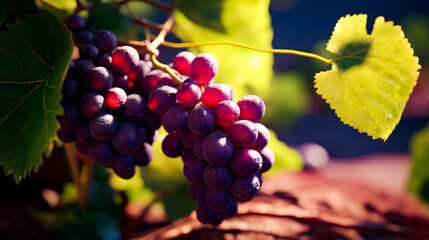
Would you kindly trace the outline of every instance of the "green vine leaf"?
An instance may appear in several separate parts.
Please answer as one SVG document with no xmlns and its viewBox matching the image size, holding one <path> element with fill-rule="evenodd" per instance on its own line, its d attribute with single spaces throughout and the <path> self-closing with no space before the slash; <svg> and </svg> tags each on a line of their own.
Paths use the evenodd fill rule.
<svg viewBox="0 0 429 240">
<path fill-rule="evenodd" d="M 394 27 L 393 22 L 385 22 L 384 17 L 378 17 L 375 22 L 372 33 L 368 34 L 366 29 L 367 15 L 361 14 L 341 18 L 338 22 L 326 49 L 337 56 L 332 63 L 332 69 L 315 75 L 315 85 L 318 94 L 322 96 L 345 124 L 349 125 L 361 132 L 365 132 L 374 139 L 380 138 L 385 141 L 392 132 L 399 121 L 406 104 L 419 76 L 419 69 L 418 58 L 413 56 L 414 52 L 399 25 Z"/>
<path fill-rule="evenodd" d="M 409 181 L 408 184 L 408 191 L 414 194 L 424 201 L 429 204 L 429 146 L 429 126 L 425 127 L 427 128 L 421 130 L 413 135 L 410 141 L 410 151 L 412 162 Z"/>
<path fill-rule="evenodd" d="M 0 64 L 3 68 L 0 72 L 0 161 L 6 174 L 12 173 L 14 178 L 17 183 L 32 170 L 36 171 L 43 161 L 42 154 L 49 156 L 52 148 L 51 144 L 59 125 L 54 115 L 63 114 L 63 110 L 60 104 L 62 83 L 70 63 L 73 48 L 71 34 L 59 20 L 49 12 L 44 11 L 40 14 L 28 15 L 16 25 L 7 25 L 7 31 L 1 33 L 0 44 Z"/>
</svg>

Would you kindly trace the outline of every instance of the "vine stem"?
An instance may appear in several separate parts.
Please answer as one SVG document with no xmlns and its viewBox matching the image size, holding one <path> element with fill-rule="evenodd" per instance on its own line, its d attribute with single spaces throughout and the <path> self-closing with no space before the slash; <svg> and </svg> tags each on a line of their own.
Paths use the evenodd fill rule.
<svg viewBox="0 0 429 240">
<path fill-rule="evenodd" d="M 81 208 L 84 209 L 86 204 L 85 201 L 84 191 L 82 189 L 80 179 L 79 161 L 76 152 L 77 152 L 74 145 L 69 143 L 65 143 L 64 146 L 67 157 L 67 159 L 69 163 L 72 179 L 77 189 L 78 195 L 78 203 Z"/>
<path fill-rule="evenodd" d="M 268 49 L 260 48 L 245 44 L 235 42 L 231 41 L 216 41 L 206 42 L 184 43 L 175 43 L 166 41 L 162 41 L 162 45 L 169 47 L 176 48 L 183 48 L 196 47 L 214 45 L 229 45 L 248 49 L 261 52 L 276 53 L 285 54 L 289 54 L 312 58 L 323 62 L 327 64 L 332 64 L 333 60 L 329 59 L 327 59 L 319 55 L 313 53 L 309 53 L 295 50 L 285 49 Z"/>
</svg>

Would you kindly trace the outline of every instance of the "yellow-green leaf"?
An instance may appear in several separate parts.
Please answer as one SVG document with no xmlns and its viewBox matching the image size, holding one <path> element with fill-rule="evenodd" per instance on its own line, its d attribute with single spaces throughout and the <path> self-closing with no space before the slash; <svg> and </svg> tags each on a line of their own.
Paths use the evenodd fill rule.
<svg viewBox="0 0 429 240">
<path fill-rule="evenodd" d="M 392 22 L 385 22 L 384 17 L 378 17 L 375 22 L 372 33 L 368 34 L 366 29 L 367 15 L 361 14 L 341 18 L 338 22 L 327 46 L 327 50 L 333 53 L 337 56 L 332 63 L 332 69 L 315 75 L 315 85 L 318 94 L 322 96 L 345 124 L 349 125 L 361 132 L 365 132 L 374 139 L 380 138 L 386 140 L 397 125 L 410 95 L 416 83 L 419 73 L 420 66 L 418 62 L 418 58 L 413 55 L 414 53 L 400 26 L 394 26 Z"/>
</svg>

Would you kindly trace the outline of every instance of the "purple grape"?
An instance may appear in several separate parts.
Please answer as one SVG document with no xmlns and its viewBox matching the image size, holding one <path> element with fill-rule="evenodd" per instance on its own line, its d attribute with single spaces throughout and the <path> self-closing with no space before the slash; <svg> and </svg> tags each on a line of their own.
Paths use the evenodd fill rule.
<svg viewBox="0 0 429 240">
<path fill-rule="evenodd" d="M 207 87 L 202 94 L 201 100 L 204 105 L 212 109 L 213 109 L 221 102 L 225 100 L 230 100 L 231 96 L 230 90 L 223 85 L 219 84 L 212 84 Z"/>
<path fill-rule="evenodd" d="M 160 120 L 159 116 L 153 114 L 149 114 L 144 120 L 144 124 L 146 128 L 146 130 L 149 130 L 154 131 L 160 128 L 162 124 L 161 120 Z M 130 98 L 130 97 L 131 96 L 127 97 Z"/>
<path fill-rule="evenodd" d="M 135 84 L 136 89 L 141 93 L 148 95 L 157 87 L 160 77 L 164 72 L 160 70 L 156 69 L 149 72 L 142 80 L 140 79 L 136 79 Z"/>
<path fill-rule="evenodd" d="M 114 50 L 117 47 L 118 41 L 114 33 L 110 31 L 106 30 L 103 30 L 99 32 L 94 36 L 94 42 L 97 46 L 99 48 L 100 52 L 110 52 Z"/>
<path fill-rule="evenodd" d="M 93 140 L 92 135 L 90 131 L 90 128 L 89 123 L 83 123 L 76 131 L 76 139 L 81 141 L 84 142 L 89 143 Z"/>
<path fill-rule="evenodd" d="M 115 160 L 117 153 L 112 146 L 110 141 L 102 141 L 94 140 L 91 144 L 89 148 L 89 156 L 91 161 L 95 164 L 100 166 L 109 167 Z"/>
<path fill-rule="evenodd" d="M 74 102 L 65 102 L 61 104 L 64 110 L 64 115 L 57 115 L 56 117 L 58 121 L 60 124 L 62 130 L 70 131 L 75 130 L 79 127 L 80 127 L 84 120 L 84 117 L 79 110 L 77 106 Z"/>
<path fill-rule="evenodd" d="M 207 165 L 208 164 L 204 161 L 200 160 L 194 156 L 193 158 L 190 154 L 184 161 L 183 171 L 186 178 L 191 181 L 202 182 L 203 182 L 204 178 L 204 172 Z"/>
<path fill-rule="evenodd" d="M 117 110 L 123 106 L 126 103 L 127 99 L 127 95 L 125 91 L 121 88 L 115 87 L 113 87 L 109 89 L 105 95 L 105 97 L 106 107 L 111 110 Z"/>
<path fill-rule="evenodd" d="M 189 72 L 190 77 L 196 80 L 199 86 L 205 85 L 205 84 L 209 83 L 211 79 L 215 76 L 218 71 L 219 66 L 218 65 L 217 59 L 212 55 L 208 53 L 202 53 L 198 55 L 197 55 L 190 65 L 190 74 Z"/>
<path fill-rule="evenodd" d="M 178 85 L 177 87 L 169 74 L 164 73 L 164 74 L 161 75 L 158 81 L 157 87 L 163 86 L 165 85 L 170 86 L 174 88 L 178 89 Z"/>
<path fill-rule="evenodd" d="M 146 117 L 148 113 L 147 101 L 146 100 L 142 95 L 136 94 L 131 94 L 129 95 L 128 95 L 125 103 L 121 110 L 121 116 L 126 120 L 130 122 L 139 123 L 145 120 Z M 152 130 L 159 129 L 159 125 L 157 128 L 152 128 Z M 150 131 L 151 128 L 146 125 Z M 156 116 L 156 120 L 159 121 L 159 120 Z"/>
<path fill-rule="evenodd" d="M 240 114 L 240 110 L 237 104 L 234 102 L 230 100 L 225 100 L 221 102 L 215 107 L 214 111 L 216 122 L 217 123 L 223 126 L 230 126 L 232 125 L 239 120 Z"/>
<path fill-rule="evenodd" d="M 163 153 L 167 156 L 171 158 L 175 158 L 180 156 L 182 152 L 183 149 L 180 137 L 178 136 L 171 135 L 167 135 L 163 140 L 161 145 Z"/>
<path fill-rule="evenodd" d="M 112 53 L 112 68 L 113 72 L 120 74 L 127 74 L 131 72 L 137 65 L 139 61 L 139 55 L 137 51 L 133 48 L 129 46 L 120 46 L 115 49 Z"/>
<path fill-rule="evenodd" d="M 92 136 L 96 139 L 101 141 L 105 141 L 110 139 L 114 136 L 117 126 L 117 122 L 114 116 L 108 113 L 103 112 L 97 115 L 91 119 L 90 124 L 90 129 Z"/>
<path fill-rule="evenodd" d="M 199 135 L 203 135 L 209 133 L 213 128 L 215 124 L 215 117 L 213 111 L 209 108 L 205 106 L 201 106 L 196 108 L 195 108 L 189 113 L 188 122 L 189 129 L 194 133 Z"/>
<path fill-rule="evenodd" d="M 127 91 L 129 87 L 129 77 L 127 75 L 121 74 L 113 74 L 113 82 L 112 87 L 118 87 L 124 90 L 125 91 Z"/>
<path fill-rule="evenodd" d="M 86 85 L 89 90 L 97 92 L 102 94 L 112 87 L 113 83 L 113 76 L 111 72 L 107 68 L 100 66 L 94 68 L 90 71 L 88 73 L 85 80 Z"/>
<path fill-rule="evenodd" d="M 135 165 L 143 167 L 148 165 L 153 159 L 155 155 L 154 150 L 151 144 L 147 143 L 148 142 L 143 142 L 142 146 L 133 154 L 134 160 Z"/>
<path fill-rule="evenodd" d="M 82 140 L 78 138 L 76 138 L 75 144 L 76 148 L 80 153 L 88 155 L 89 154 L 89 150 L 92 143 L 92 141 L 87 142 Z"/>
<path fill-rule="evenodd" d="M 144 78 L 148 75 L 151 70 L 152 66 L 152 62 L 142 61 L 144 60 L 139 60 L 139 61 L 136 67 L 129 73 L 128 74 L 129 79 L 134 82 L 139 81 L 143 81 Z"/>
<path fill-rule="evenodd" d="M 117 154 L 116 158 L 111 167 L 114 173 L 118 176 L 124 179 L 128 179 L 132 178 L 135 174 L 135 167 L 134 160 L 132 155 L 127 155 Z"/>
<path fill-rule="evenodd" d="M 205 224 L 209 224 L 213 222 L 217 216 L 217 213 L 211 210 L 205 203 L 201 202 L 199 203 L 198 204 L 196 210 L 197 218 L 201 223 Z"/>
<path fill-rule="evenodd" d="M 67 18 L 65 21 L 66 26 L 72 31 L 75 32 L 79 32 L 85 29 L 86 25 L 86 22 L 84 18 L 76 14 L 73 14 L 68 17 Z"/>
<path fill-rule="evenodd" d="M 145 139 L 146 135 L 145 132 L 143 136 L 143 134 L 134 124 L 123 122 L 118 125 L 115 133 L 112 138 L 112 142 L 114 147 L 119 153 L 124 154 L 131 154 L 136 152 L 140 147 Z"/>
<path fill-rule="evenodd" d="M 77 34 L 77 38 L 76 42 L 80 44 L 83 44 L 92 43 L 94 39 L 94 35 L 91 31 L 85 30 L 86 31 L 82 31 Z M 98 51 L 98 48 L 97 49 Z"/>
<path fill-rule="evenodd" d="M 208 207 L 212 210 L 216 212 L 223 212 L 227 210 L 230 206 L 232 203 L 232 197 L 227 190 L 215 190 L 208 188 L 207 187 L 206 196 L 206 203 Z"/>
<path fill-rule="evenodd" d="M 185 79 L 183 83 L 184 84 L 190 84 L 197 85 L 197 83 L 194 79 L 190 78 L 186 78 L 185 76 Z M 182 77 L 184 77 L 183 75 Z"/>
<path fill-rule="evenodd" d="M 192 62 L 195 58 L 195 55 L 192 53 L 188 51 L 182 51 L 176 55 L 172 62 L 173 64 L 173 69 L 177 70 L 181 75 L 185 75 L 188 76 L 190 72 L 190 66 Z"/>
<path fill-rule="evenodd" d="M 252 199 L 258 192 L 261 186 L 261 182 L 258 176 L 254 175 L 253 176 L 247 177 L 243 177 L 237 176 L 234 181 L 233 181 L 229 187 L 230 192 L 236 200 L 241 201 L 248 201 Z"/>
<path fill-rule="evenodd" d="M 180 106 L 176 106 L 168 110 L 164 115 L 162 119 L 162 124 L 164 128 L 167 132 L 168 133 L 172 135 L 180 136 L 184 134 L 189 130 L 188 125 L 188 112 L 186 108 Z"/>
<path fill-rule="evenodd" d="M 188 108 L 192 108 L 196 106 L 199 102 L 201 98 L 201 94 L 202 96 L 201 90 L 198 86 L 194 84 L 184 83 L 183 85 L 178 88 L 176 97 L 179 104 L 183 106 Z"/>
<path fill-rule="evenodd" d="M 188 191 L 192 199 L 198 203 L 205 202 L 205 198 L 207 187 L 204 183 L 200 182 L 190 181 L 188 188 L 189 191 Z"/>
<path fill-rule="evenodd" d="M 254 123 L 259 122 L 262 117 L 264 116 L 265 112 L 265 105 L 262 99 L 259 97 L 255 95 L 246 95 L 237 102 L 238 107 L 239 105 L 240 111 L 240 119 L 248 120 L 254 122 Z"/>
<path fill-rule="evenodd" d="M 163 115 L 167 110 L 175 106 L 176 104 L 176 97 L 177 89 L 174 88 L 170 86 L 162 86 L 153 90 L 150 94 L 148 98 L 148 104 L 150 109 L 155 113 L 159 115 Z"/>
<path fill-rule="evenodd" d="M 203 153 L 203 148 L 205 140 L 207 136 L 203 136 L 199 138 L 195 141 L 193 148 L 194 155 L 199 159 L 201 160 L 205 160 Z"/>
<path fill-rule="evenodd" d="M 60 140 L 65 143 L 70 143 L 75 141 L 76 140 L 76 136 L 75 131 L 67 131 L 60 129 L 58 130 L 57 131 L 57 135 Z"/>
<path fill-rule="evenodd" d="M 84 83 L 84 79 L 85 80 L 87 75 L 92 69 L 96 67 L 95 64 L 90 61 L 86 60 L 78 60 L 80 61 L 76 61 L 72 69 L 71 67 L 71 71 L 70 75 L 79 83 Z"/>
<path fill-rule="evenodd" d="M 194 133 L 191 131 L 187 131 L 185 134 L 181 135 L 181 137 L 182 143 L 184 148 L 188 148 L 192 149 L 196 140 L 202 136 Z"/>
<path fill-rule="evenodd" d="M 102 66 L 110 70 L 112 69 L 112 58 L 110 53 L 108 52 L 104 52 L 106 53 L 100 53 L 97 58 L 96 61 L 99 66 Z"/>
<path fill-rule="evenodd" d="M 262 166 L 259 172 L 259 173 L 263 173 L 269 170 L 274 164 L 275 160 L 275 156 L 272 150 L 268 147 L 265 147 L 259 152 L 262 158 Z"/>
<path fill-rule="evenodd" d="M 247 147 L 253 144 L 257 138 L 258 134 L 258 131 L 254 123 L 250 121 L 246 120 L 239 120 L 230 127 L 229 132 L 229 136 L 234 144 L 239 147 Z"/>
<path fill-rule="evenodd" d="M 229 208 L 228 206 L 228 209 L 221 213 L 221 216 L 226 219 L 227 218 L 229 218 L 234 217 L 237 213 L 238 205 L 236 201 L 234 200 L 232 200 L 232 202 L 230 206 Z"/>
<path fill-rule="evenodd" d="M 71 101 L 77 99 L 79 95 L 79 87 L 78 83 L 74 79 L 70 77 L 66 77 L 64 80 L 63 86 L 62 89 L 62 100 L 65 101 Z"/>
<path fill-rule="evenodd" d="M 89 60 L 93 60 L 97 58 L 99 54 L 99 50 L 94 44 L 90 43 L 83 45 L 80 49 L 80 58 L 83 59 Z"/>
<path fill-rule="evenodd" d="M 262 159 L 261 155 L 257 151 L 250 148 L 239 148 L 235 150 L 229 163 L 230 166 L 232 171 L 237 175 L 243 177 L 248 177 L 253 175 L 259 172 L 262 166 Z"/>
<path fill-rule="evenodd" d="M 105 101 L 104 97 L 100 94 L 96 92 L 85 92 L 87 93 L 83 94 L 79 100 L 79 108 L 82 113 L 85 117 L 91 118 L 104 111 L 105 107 Z"/>
<path fill-rule="evenodd" d="M 230 99 L 228 100 L 234 101 L 235 99 L 235 92 L 233 88 L 231 88 L 233 87 L 229 85 L 224 83 L 219 83 L 219 86 L 220 84 L 222 88 L 229 91 L 230 93 Z"/>
<path fill-rule="evenodd" d="M 221 190 L 225 189 L 229 186 L 232 181 L 234 176 L 232 172 L 228 166 L 227 165 L 215 166 L 210 164 L 205 168 L 204 177 L 204 181 L 208 187 L 214 190 Z"/>
<path fill-rule="evenodd" d="M 254 149 L 258 151 L 260 151 L 267 146 L 268 143 L 270 138 L 270 134 L 268 129 L 262 124 L 258 123 L 255 123 L 256 129 L 258 130 L 258 134 L 257 138 L 253 144 L 250 146 Z"/>
<path fill-rule="evenodd" d="M 227 135 L 219 131 L 215 131 L 206 137 L 203 146 L 203 151 L 204 159 L 211 164 L 217 166 L 222 165 L 229 161 L 232 155 L 233 151 L 233 145 L 231 141 Z"/>
</svg>

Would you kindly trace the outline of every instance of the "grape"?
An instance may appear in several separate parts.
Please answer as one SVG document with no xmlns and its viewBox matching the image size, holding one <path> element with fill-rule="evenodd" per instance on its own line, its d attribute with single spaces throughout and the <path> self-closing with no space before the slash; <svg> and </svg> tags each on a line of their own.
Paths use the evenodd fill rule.
<svg viewBox="0 0 429 240">
<path fill-rule="evenodd" d="M 201 98 L 202 92 L 201 94 L 201 90 L 196 84 L 192 84 L 188 83 L 191 81 L 185 81 L 183 85 L 178 88 L 176 97 L 179 104 L 183 106 L 188 108 L 192 108 L 196 106 L 199 102 Z"/>
<path fill-rule="evenodd" d="M 184 172 L 185 177 L 191 181 L 202 182 L 203 182 L 204 178 L 204 173 L 207 163 L 204 161 L 200 160 L 194 156 L 194 158 L 190 154 L 189 157 L 184 160 L 183 172 Z"/>
<path fill-rule="evenodd" d="M 183 149 L 180 137 L 178 136 L 171 135 L 167 135 L 164 139 L 161 146 L 162 148 L 163 153 L 167 156 L 172 158 L 179 157 L 181 154 Z"/>
<path fill-rule="evenodd" d="M 205 198 L 207 206 L 212 210 L 216 212 L 221 212 L 225 211 L 229 208 L 232 203 L 232 197 L 227 190 L 215 190 L 208 188 L 206 191 L 206 198 Z"/>
<path fill-rule="evenodd" d="M 85 82 L 88 89 L 102 94 L 112 87 L 113 83 L 113 76 L 111 72 L 107 69 L 104 67 L 98 66 L 89 71 L 86 77 Z"/>
<path fill-rule="evenodd" d="M 115 87 L 113 87 L 109 89 L 105 95 L 106 107 L 111 110 L 117 110 L 123 106 L 126 103 L 127 99 L 127 95 L 125 91 L 121 88 Z"/>
<path fill-rule="evenodd" d="M 234 102 L 230 100 L 225 100 L 221 102 L 215 107 L 214 111 L 216 122 L 217 123 L 223 126 L 230 126 L 232 125 L 239 120 L 240 112 L 238 105 Z"/>
<path fill-rule="evenodd" d="M 181 140 L 184 148 L 190 148 L 192 149 L 196 140 L 202 136 L 194 133 L 192 131 L 188 131 L 182 135 L 181 136 Z"/>
<path fill-rule="evenodd" d="M 175 106 L 176 104 L 176 97 L 177 89 L 174 88 L 170 86 L 162 86 L 153 90 L 150 94 L 148 98 L 148 104 L 151 110 L 155 113 L 159 115 L 163 115 L 167 110 Z"/>
<path fill-rule="evenodd" d="M 172 62 L 173 64 L 173 69 L 177 70 L 180 74 L 188 76 L 190 71 L 190 66 L 192 62 L 195 58 L 195 55 L 192 53 L 188 51 L 182 51 L 176 55 Z"/>
<path fill-rule="evenodd" d="M 99 66 L 102 66 L 110 70 L 112 69 L 112 58 L 110 53 L 108 52 L 104 52 L 106 53 L 100 53 L 97 58 L 96 61 Z"/>
<path fill-rule="evenodd" d="M 211 79 L 215 76 L 218 71 L 218 64 L 217 60 L 213 55 L 206 53 L 202 53 L 198 55 L 197 55 L 190 65 L 190 72 L 189 74 L 191 78 L 195 79 L 199 86 L 205 85 L 205 84 L 209 83 Z"/>
<path fill-rule="evenodd" d="M 237 176 L 234 181 L 233 181 L 229 187 L 230 192 L 236 200 L 243 201 L 248 201 L 252 199 L 258 192 L 261 186 L 261 182 L 258 176 L 254 175 L 253 176 L 247 177 L 243 177 Z"/>
<path fill-rule="evenodd" d="M 210 164 L 205 168 L 204 177 L 204 181 L 208 187 L 214 190 L 221 190 L 225 189 L 229 186 L 232 181 L 234 176 L 232 172 L 228 166 L 227 165 L 215 166 Z"/>
<path fill-rule="evenodd" d="M 204 159 L 211 164 L 216 165 L 222 165 L 229 161 L 232 155 L 233 151 L 233 145 L 231 141 L 227 135 L 218 131 L 216 131 L 207 136 L 204 142 L 203 147 L 203 151 Z"/>
<path fill-rule="evenodd" d="M 132 178 L 135 174 L 135 167 L 134 160 L 132 155 L 126 155 L 118 154 L 111 167 L 115 174 L 124 179 L 128 179 Z"/>
<path fill-rule="evenodd" d="M 104 97 L 100 94 L 96 92 L 86 92 L 86 93 L 82 95 L 79 101 L 79 108 L 82 113 L 85 117 L 91 118 L 105 110 L 105 101 Z"/>
<path fill-rule="evenodd" d="M 222 89 L 224 89 L 230 92 L 230 99 L 228 100 L 234 101 L 235 99 L 235 92 L 233 88 L 229 85 L 224 83 L 218 83 L 218 85 L 221 85 Z"/>
<path fill-rule="evenodd" d="M 92 140 L 92 135 L 90 131 L 90 128 L 89 123 L 83 123 L 76 131 L 76 139 L 81 141 L 84 142 L 90 143 Z"/>
<path fill-rule="evenodd" d="M 205 198 L 207 187 L 203 182 L 190 181 L 188 189 L 190 195 L 192 199 L 198 203 L 205 202 Z"/>
<path fill-rule="evenodd" d="M 258 132 L 258 135 L 255 141 L 251 146 L 254 149 L 258 151 L 260 151 L 265 147 L 266 147 L 268 143 L 270 138 L 270 134 L 268 129 L 262 124 L 258 123 L 255 123 L 256 128 Z"/>
<path fill-rule="evenodd" d="M 56 117 L 58 121 L 60 124 L 62 130 L 70 131 L 72 130 L 76 130 L 83 123 L 84 119 L 84 117 L 79 110 L 77 106 L 74 102 L 65 102 L 61 104 L 64 110 L 64 115 L 57 115 Z"/>
<path fill-rule="evenodd" d="M 135 85 L 138 91 L 146 95 L 148 95 L 157 87 L 160 76 L 164 73 L 160 70 L 152 70 L 142 79 L 137 78 L 135 82 Z"/>
<path fill-rule="evenodd" d="M 110 52 L 114 50 L 117 47 L 118 41 L 114 33 L 108 30 L 103 30 L 99 32 L 94 36 L 94 42 L 97 46 L 99 48 L 100 52 Z"/>
<path fill-rule="evenodd" d="M 221 216 L 224 218 L 230 218 L 236 215 L 238 207 L 237 201 L 233 200 L 232 201 L 231 205 L 228 208 L 228 209 L 221 213 Z"/>
<path fill-rule="evenodd" d="M 186 108 L 179 106 L 175 106 L 177 107 L 170 108 L 164 115 L 162 120 L 162 124 L 164 128 L 169 134 L 179 136 L 184 134 L 189 130 L 188 125 L 188 112 Z"/>
<path fill-rule="evenodd" d="M 84 18 L 76 14 L 71 14 L 65 21 L 65 23 L 68 28 L 74 32 L 78 32 L 84 30 L 86 26 L 86 22 Z"/>
<path fill-rule="evenodd" d="M 88 155 L 89 154 L 89 150 L 92 143 L 92 141 L 87 142 L 82 140 L 78 138 L 76 138 L 75 144 L 76 148 L 80 153 Z"/>
<path fill-rule="evenodd" d="M 95 64 L 90 61 L 86 60 L 78 60 L 80 61 L 76 61 L 75 64 L 71 70 L 71 77 L 73 77 L 78 83 L 80 82 L 81 83 L 85 80 L 86 76 L 92 69 L 96 67 Z"/>
<path fill-rule="evenodd" d="M 139 60 L 139 61 L 136 67 L 129 73 L 128 74 L 129 79 L 134 82 L 137 81 L 143 81 L 144 78 L 148 75 L 151 70 L 152 66 L 153 68 L 152 62 L 142 61 L 144 60 Z"/>
<path fill-rule="evenodd" d="M 147 135 L 144 133 L 140 132 L 138 128 L 132 124 L 130 123 L 123 122 L 118 125 L 115 133 L 113 137 L 112 138 L 112 142 L 114 147 L 119 153 L 124 154 L 130 154 L 134 153 L 138 150 L 145 139 L 143 138 Z"/>
<path fill-rule="evenodd" d="M 229 132 L 229 136 L 234 144 L 239 147 L 247 147 L 254 143 L 257 138 L 258 134 L 258 131 L 255 125 L 255 124 L 250 121 L 246 120 L 239 120 L 230 127 Z"/>
<path fill-rule="evenodd" d="M 129 77 L 127 75 L 123 74 L 113 74 L 113 82 L 112 87 L 117 87 L 121 88 L 126 91 L 129 89 Z"/>
<path fill-rule="evenodd" d="M 143 142 L 142 146 L 133 154 L 134 160 L 135 165 L 143 167 L 148 165 L 153 159 L 155 154 L 152 145 L 146 142 Z"/>
<path fill-rule="evenodd" d="M 132 94 L 128 95 L 125 103 L 121 110 L 121 116 L 126 120 L 130 122 L 139 123 L 145 120 L 148 110 L 147 103 L 145 99 L 142 95 L 136 94 Z M 160 125 L 155 124 L 152 128 L 146 124 L 147 129 L 158 129 Z M 153 121 L 159 121 L 158 117 Z M 150 118 L 148 121 L 151 120 Z"/>
<path fill-rule="evenodd" d="M 70 143 L 76 140 L 76 136 L 75 131 L 67 131 L 60 129 L 57 131 L 57 135 L 60 140 L 65 143 Z"/>
<path fill-rule="evenodd" d="M 79 86 L 77 82 L 72 78 L 70 77 L 66 77 L 64 80 L 62 91 L 62 100 L 65 101 L 71 101 L 77 99 L 79 95 Z"/>
<path fill-rule="evenodd" d="M 116 157 L 117 153 L 112 146 L 110 141 L 102 141 L 94 140 L 91 144 L 89 148 L 89 155 L 90 159 L 94 164 L 106 167 L 110 166 L 114 161 Z"/>
<path fill-rule="evenodd" d="M 188 125 L 190 130 L 194 133 L 199 135 L 203 135 L 209 133 L 213 128 L 215 124 L 215 118 L 214 114 L 212 110 L 205 106 L 201 106 L 201 107 L 194 108 L 189 114 L 188 121 Z"/>
<path fill-rule="evenodd" d="M 101 141 L 105 141 L 111 139 L 115 133 L 117 126 L 117 122 L 114 116 L 108 113 L 103 112 L 97 115 L 91 119 L 90 124 L 90 129 L 92 136 L 96 139 Z"/>
<path fill-rule="evenodd" d="M 249 177 L 259 172 L 262 166 L 262 159 L 261 155 L 257 151 L 250 148 L 239 148 L 234 151 L 234 152 L 231 159 L 229 164 L 231 168 L 232 171 L 239 176 L 244 177 Z"/>
<path fill-rule="evenodd" d="M 237 102 L 238 107 L 239 105 L 240 111 L 240 119 L 243 119 L 251 121 L 255 123 L 257 122 L 264 116 L 265 112 L 265 105 L 262 99 L 255 95 L 246 95 Z"/>
<path fill-rule="evenodd" d="M 208 207 L 206 203 L 201 202 L 199 203 L 198 204 L 196 210 L 197 218 L 200 222 L 204 224 L 208 224 L 213 222 L 217 216 L 217 213 L 213 211 Z"/>
<path fill-rule="evenodd" d="M 212 84 L 214 85 L 209 85 L 202 94 L 201 100 L 204 105 L 212 109 L 214 109 L 218 104 L 219 103 L 225 100 L 230 100 L 231 96 L 230 90 L 224 86 L 226 85 L 216 84 Z"/>
<path fill-rule="evenodd" d="M 157 115 L 151 114 L 146 117 L 144 121 L 146 129 L 148 130 L 152 130 L 153 131 L 159 129 L 162 124 L 161 121 Z M 127 97 L 130 98 L 130 97 L 131 96 Z"/>
<path fill-rule="evenodd" d="M 94 34 L 90 31 L 86 30 L 78 33 L 77 36 L 76 42 L 80 44 L 84 44 L 91 43 L 94 41 Z M 98 48 L 97 49 L 98 51 Z"/>
<path fill-rule="evenodd" d="M 99 50 L 94 44 L 90 43 L 83 45 L 80 49 L 80 58 L 83 59 L 89 60 L 93 60 L 97 58 L 99 54 Z"/>
<path fill-rule="evenodd" d="M 113 72 L 120 74 L 127 74 L 131 72 L 137 65 L 139 61 L 139 55 L 137 51 L 133 48 L 129 46 L 120 46 L 122 47 L 117 47 L 112 53 L 112 66 Z"/>
<path fill-rule="evenodd" d="M 194 155 L 199 159 L 201 160 L 205 160 L 203 152 L 203 148 L 205 140 L 207 136 L 203 136 L 199 138 L 195 141 L 193 148 Z"/>
<path fill-rule="evenodd" d="M 169 75 L 165 73 L 161 75 L 158 81 L 157 86 L 158 87 L 166 85 L 178 89 L 178 86 L 176 86 L 170 75 Z"/>
<path fill-rule="evenodd" d="M 272 150 L 268 147 L 265 147 L 259 152 L 262 158 L 262 166 L 259 172 L 259 173 L 263 173 L 269 170 L 274 164 L 275 160 L 275 156 Z"/>
</svg>

